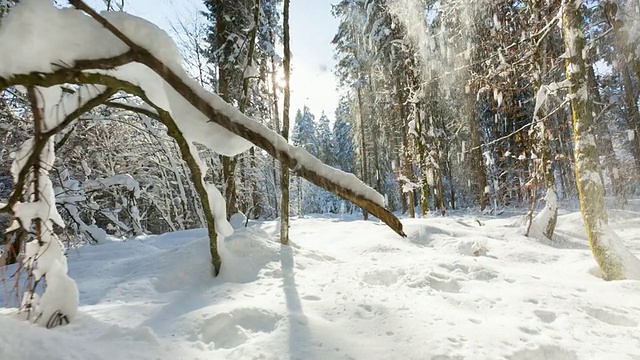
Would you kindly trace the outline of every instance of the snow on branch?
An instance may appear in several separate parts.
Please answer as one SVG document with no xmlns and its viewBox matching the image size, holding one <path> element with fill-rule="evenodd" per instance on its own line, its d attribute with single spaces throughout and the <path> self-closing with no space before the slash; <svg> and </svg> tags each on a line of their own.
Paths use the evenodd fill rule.
<svg viewBox="0 0 640 360">
<path fill-rule="evenodd" d="M 534 108 L 534 119 L 539 119 L 539 111 L 547 99 L 549 94 L 555 94 L 559 90 L 564 89 L 568 89 L 571 84 L 570 80 L 566 79 L 562 81 L 550 83 L 549 85 L 542 85 L 539 89 L 536 95 L 536 100 Z"/>
<path fill-rule="evenodd" d="M 140 191 L 139 184 L 131 175 L 127 174 L 118 174 L 113 176 L 105 178 L 94 180 L 90 180 L 83 183 L 83 187 L 85 191 L 95 190 L 112 187 L 122 187 L 133 193 L 136 198 L 140 196 Z"/>
<path fill-rule="evenodd" d="M 77 11 L 69 9 L 56 9 L 50 4 L 32 0 L 26 0 L 13 10 L 7 19 L 0 34 L 0 50 L 13 49 L 11 38 L 26 27 L 32 28 L 27 48 L 7 58 L 0 59 L 0 88 L 18 85 L 48 86 L 67 83 L 104 85 L 111 89 L 125 91 L 140 97 L 175 124 L 174 132 L 182 132 L 190 147 L 195 142 L 203 144 L 220 154 L 232 155 L 242 152 L 252 144 L 259 146 L 288 167 L 296 170 L 300 176 L 364 208 L 383 221 L 399 234 L 405 236 L 400 221 L 384 208 L 382 196 L 354 176 L 325 165 L 305 151 L 289 145 L 286 140 L 263 125 L 247 117 L 214 94 L 208 92 L 188 76 L 181 66 L 175 45 L 168 35 L 150 23 L 124 13 L 105 13 L 102 17 L 80 0 L 71 0 L 71 4 L 90 15 L 97 23 Z M 25 61 L 33 51 L 41 52 L 37 59 Z M 43 44 L 55 37 L 56 47 Z M 44 24 L 36 13 L 51 19 Z M 45 51 L 39 50 L 43 45 Z"/>
</svg>

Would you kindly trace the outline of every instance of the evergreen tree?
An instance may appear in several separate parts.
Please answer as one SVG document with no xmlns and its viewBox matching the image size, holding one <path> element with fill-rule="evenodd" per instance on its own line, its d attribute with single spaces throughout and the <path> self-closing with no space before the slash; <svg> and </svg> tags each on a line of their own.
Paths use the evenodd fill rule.
<svg viewBox="0 0 640 360">
<path fill-rule="evenodd" d="M 356 154 L 354 148 L 354 141 L 352 131 L 352 127 L 350 123 L 341 117 L 337 117 L 333 127 L 333 135 L 332 133 L 334 148 L 334 157 L 335 161 L 334 166 L 346 172 L 355 173 L 355 160 Z"/>
<path fill-rule="evenodd" d="M 295 117 L 292 138 L 293 144 L 304 149 L 314 156 L 319 156 L 319 147 L 316 138 L 316 128 L 315 117 L 307 106 L 304 106 L 302 111 L 298 110 Z"/>
<path fill-rule="evenodd" d="M 335 162 L 334 155 L 335 151 L 333 148 L 332 135 L 329 118 L 323 112 L 317 123 L 316 128 L 316 134 L 319 159 L 325 163 L 330 164 L 334 164 Z"/>
</svg>

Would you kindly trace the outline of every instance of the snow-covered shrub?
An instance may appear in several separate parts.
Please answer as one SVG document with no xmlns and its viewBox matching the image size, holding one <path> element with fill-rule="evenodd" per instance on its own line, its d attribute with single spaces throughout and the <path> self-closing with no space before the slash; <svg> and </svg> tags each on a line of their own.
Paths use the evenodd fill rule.
<svg viewBox="0 0 640 360">
<path fill-rule="evenodd" d="M 23 264 L 33 281 L 33 286 L 25 292 L 21 309 L 26 313 L 28 319 L 44 326 L 53 327 L 68 322 L 74 318 L 77 312 L 79 294 L 75 282 L 67 276 L 67 265 L 63 245 L 53 229 L 54 224 L 64 227 L 62 219 L 56 208 L 54 190 L 49 175 L 55 161 L 53 137 L 43 140 L 36 135 L 32 139 L 27 140 L 14 155 L 14 161 L 11 169 L 14 183 L 22 186 L 23 201 L 17 201 L 11 208 L 14 219 L 7 232 L 13 232 L 21 228 L 26 231 L 35 233 L 26 245 Z M 35 296 L 35 287 L 44 278 L 45 288 L 41 297 Z M 39 154 L 34 153 L 42 141 L 47 142 L 42 146 Z M 45 98 L 39 98 L 38 103 L 45 104 Z M 38 121 L 35 126 L 43 126 Z M 34 105 L 35 112 L 40 110 Z M 36 119 L 42 115 L 35 114 Z M 36 128 L 36 134 L 40 131 Z"/>
</svg>

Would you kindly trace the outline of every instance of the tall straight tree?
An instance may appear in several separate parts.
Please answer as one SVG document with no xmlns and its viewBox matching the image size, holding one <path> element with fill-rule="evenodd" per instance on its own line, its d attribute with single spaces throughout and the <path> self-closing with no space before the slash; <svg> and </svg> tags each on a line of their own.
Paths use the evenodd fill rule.
<svg viewBox="0 0 640 360">
<path fill-rule="evenodd" d="M 249 83 L 245 80 L 246 68 L 236 64 L 246 64 L 250 49 L 247 45 L 251 42 L 250 35 L 247 31 L 254 28 L 253 24 L 255 0 L 205 0 L 205 5 L 209 11 L 205 14 L 212 24 L 207 40 L 211 46 L 211 50 L 209 54 L 209 61 L 216 66 L 217 77 L 211 80 L 217 84 L 218 94 L 228 103 L 236 103 L 242 107 L 244 85 Z M 237 193 L 235 176 L 237 161 L 236 157 L 221 156 L 223 185 L 225 197 L 227 201 L 226 206 L 227 218 L 237 211 Z"/>
<path fill-rule="evenodd" d="M 284 40 L 283 38 L 284 52 L 283 66 L 285 85 L 284 89 L 283 110 L 283 117 L 282 136 L 288 140 L 289 127 L 290 97 L 290 64 L 291 60 L 290 41 L 289 14 L 289 10 L 290 0 L 284 0 L 283 19 Z M 280 239 L 282 244 L 289 245 L 289 188 L 290 176 L 289 169 L 285 166 L 281 164 L 281 224 Z"/>
<path fill-rule="evenodd" d="M 261 0 L 255 0 L 253 14 L 253 26 L 249 35 L 249 42 L 247 60 L 243 77 L 242 90 L 242 94 L 239 109 L 242 113 L 245 113 L 247 109 L 249 101 L 249 85 L 250 79 L 254 76 L 249 76 L 256 71 L 254 71 L 254 55 L 256 48 L 256 41 L 259 25 L 260 27 L 260 18 Z M 257 218 L 259 215 L 259 210 L 260 206 L 257 185 L 253 180 L 251 185 L 252 201 L 252 207 L 251 214 L 253 218 Z M 251 168 L 256 168 L 255 151 L 253 146 L 250 150 L 250 164 Z M 231 216 L 228 212 L 226 216 Z"/>
<path fill-rule="evenodd" d="M 591 249 L 596 260 L 603 272 L 606 279 L 615 280 L 640 277 L 640 261 L 632 253 L 628 251 L 608 226 L 608 219 L 604 202 L 604 186 L 598 172 L 598 156 L 594 132 L 594 119 L 591 102 L 589 101 L 586 65 L 584 57 L 586 43 L 583 31 L 583 23 L 581 9 L 581 1 L 575 0 L 563 0 L 563 31 L 567 57 L 566 62 L 566 74 L 570 83 L 569 94 L 572 116 L 574 135 L 574 156 L 576 180 L 578 188 L 582 215 Z"/>
</svg>

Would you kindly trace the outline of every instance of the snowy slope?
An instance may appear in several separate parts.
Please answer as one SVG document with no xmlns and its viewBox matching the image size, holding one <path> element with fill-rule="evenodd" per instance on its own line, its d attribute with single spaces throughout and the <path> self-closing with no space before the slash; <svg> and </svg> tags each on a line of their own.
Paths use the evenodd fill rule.
<svg viewBox="0 0 640 360">
<path fill-rule="evenodd" d="M 459 213 L 445 218 L 403 219 L 409 238 L 401 239 L 384 226 L 355 219 L 317 218 L 295 219 L 291 231 L 294 247 L 279 248 L 276 222 L 252 223 L 224 241 L 221 250 L 225 264 L 219 279 L 210 278 L 206 232 L 197 230 L 108 243 L 69 251 L 69 273 L 79 284 L 81 304 L 79 318 L 71 325 L 49 330 L 18 320 L 11 309 L 0 309 L 0 360 L 79 359 L 474 359 L 640 359 L 640 281 L 606 282 L 597 277 L 594 260 L 586 246 L 579 213 L 561 215 L 557 237 L 564 248 L 549 246 L 524 237 L 520 220 L 514 217 L 491 218 Z M 640 255 L 640 213 L 620 211 L 611 213 L 615 229 L 635 253 Z"/>
</svg>

